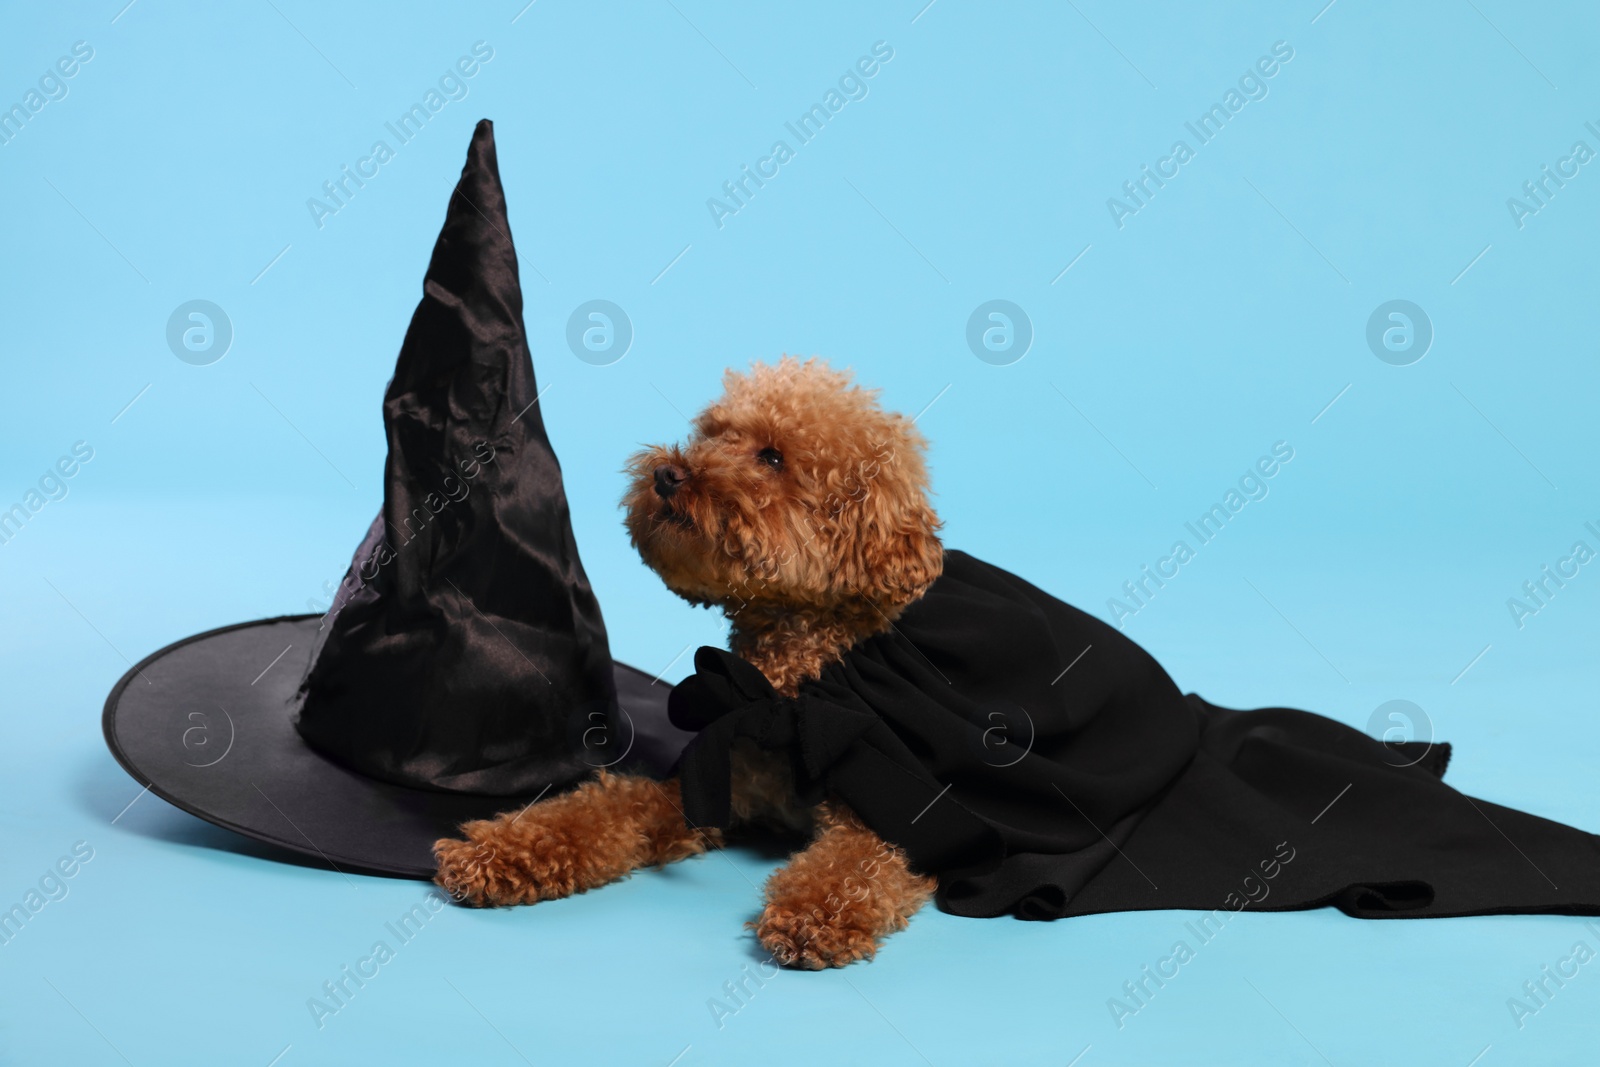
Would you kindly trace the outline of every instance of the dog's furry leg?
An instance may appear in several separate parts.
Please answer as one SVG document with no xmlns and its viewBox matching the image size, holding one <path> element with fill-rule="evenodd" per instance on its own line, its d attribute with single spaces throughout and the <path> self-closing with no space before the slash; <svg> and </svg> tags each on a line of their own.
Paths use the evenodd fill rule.
<svg viewBox="0 0 1600 1067">
<path fill-rule="evenodd" d="M 761 944 L 783 965 L 814 970 L 874 957 L 879 939 L 906 926 L 910 917 L 933 895 L 936 879 L 912 873 L 904 853 L 883 841 L 843 805 L 828 803 L 818 811 L 818 832 L 811 844 L 770 876 L 765 888 L 766 907 L 754 927 Z"/>
<path fill-rule="evenodd" d="M 721 841 L 716 831 L 690 830 L 684 824 L 678 783 L 602 772 L 573 791 L 492 819 L 463 824 L 463 839 L 442 839 L 433 846 L 439 866 L 435 881 L 459 902 L 476 906 L 523 904 L 563 897 L 617 880 L 639 867 L 658 866 L 699 853 Z"/>
</svg>

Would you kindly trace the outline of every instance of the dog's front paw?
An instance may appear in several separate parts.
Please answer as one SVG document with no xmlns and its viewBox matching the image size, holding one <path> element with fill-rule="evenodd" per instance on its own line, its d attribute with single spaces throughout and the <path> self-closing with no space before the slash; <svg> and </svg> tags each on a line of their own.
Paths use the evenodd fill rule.
<svg viewBox="0 0 1600 1067">
<path fill-rule="evenodd" d="M 820 907 L 804 910 L 785 903 L 768 903 L 754 926 L 758 940 L 777 962 L 785 966 L 811 970 L 845 966 L 855 961 L 872 959 L 876 951 L 876 939 L 871 929 L 853 919 L 847 911 L 831 910 Z"/>
<path fill-rule="evenodd" d="M 498 857 L 498 852 L 490 843 L 471 840 L 442 839 L 434 843 L 434 852 L 437 862 L 435 882 L 457 902 L 473 906 L 488 906 L 509 902 L 498 899 L 502 889 L 501 880 L 494 877 L 492 865 Z"/>
<path fill-rule="evenodd" d="M 578 887 L 575 872 L 578 848 L 561 827 L 526 826 L 511 828 L 498 820 L 465 824 L 466 839 L 440 839 L 433 848 L 439 866 L 434 881 L 459 903 L 478 907 L 526 904 L 568 896 Z"/>
</svg>

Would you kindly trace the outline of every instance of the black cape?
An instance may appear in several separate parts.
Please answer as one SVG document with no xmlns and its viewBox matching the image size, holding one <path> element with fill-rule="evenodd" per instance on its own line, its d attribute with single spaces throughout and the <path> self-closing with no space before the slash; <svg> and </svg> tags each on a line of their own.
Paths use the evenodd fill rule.
<svg viewBox="0 0 1600 1067">
<path fill-rule="evenodd" d="M 756 669 L 728 652 L 701 647 L 693 674 L 670 695 L 673 724 L 699 732 L 679 759 L 686 816 L 692 826 L 728 825 L 730 744 L 739 736 L 788 755 L 805 801 L 837 796 L 883 838 L 905 849 L 916 870 L 939 875 L 938 904 L 952 914 L 1047 919 L 1102 912 L 1159 909 L 1289 910 L 1329 905 L 1364 918 L 1435 917 L 1499 913 L 1600 914 L 1600 837 L 1462 794 L 1442 782 L 1449 745 L 1381 742 L 1331 719 L 1293 709 L 1229 710 L 1183 694 L 1150 654 L 1114 628 L 992 565 L 948 550 L 942 577 L 885 632 L 860 643 L 791 699 L 780 697 Z"/>
</svg>

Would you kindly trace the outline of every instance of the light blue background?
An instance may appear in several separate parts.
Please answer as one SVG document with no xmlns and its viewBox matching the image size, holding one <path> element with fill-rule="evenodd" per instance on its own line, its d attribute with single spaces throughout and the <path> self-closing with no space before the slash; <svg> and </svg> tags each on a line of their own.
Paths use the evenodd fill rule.
<svg viewBox="0 0 1600 1067">
<path fill-rule="evenodd" d="M 95 56 L 0 152 L 1 508 L 81 439 L 95 456 L 1 551 L 0 904 L 9 906 L 80 839 L 95 856 L 0 953 L 0 1055 L 14 1063 L 561 1063 L 1151 1064 L 1593 1063 L 1600 1034 L 1600 964 L 1590 963 L 1519 1030 L 1506 1001 L 1592 933 L 1571 917 L 1359 922 L 1332 911 L 1240 917 L 1119 1031 L 1106 1002 L 1183 936 L 1184 913 L 1123 914 L 1036 925 L 923 913 L 868 966 L 778 976 L 719 1030 L 706 1003 L 761 955 L 743 930 L 774 857 L 736 849 L 567 901 L 507 911 L 445 910 L 320 1031 L 305 1003 L 425 893 L 424 885 L 298 867 L 144 796 L 103 749 L 99 707 L 130 661 L 197 630 L 307 608 L 341 572 L 380 500 L 380 398 L 474 121 L 494 118 L 546 420 L 565 469 L 577 534 L 620 658 L 679 677 L 685 644 L 720 641 L 718 621 L 675 600 L 635 558 L 619 522 L 620 462 L 637 443 L 677 439 L 726 366 L 796 352 L 851 366 L 896 409 L 922 414 L 947 539 L 1096 612 L 1280 439 L 1296 451 L 1269 487 L 1126 625 L 1187 688 L 1234 707 L 1286 702 L 1363 726 L 1386 700 L 1414 700 L 1455 748 L 1457 788 L 1595 830 L 1600 567 L 1588 566 L 1519 630 L 1505 602 L 1600 523 L 1593 417 L 1600 170 L 1589 164 L 1519 229 L 1505 203 L 1600 121 L 1599 17 L 1589 5 L 1345 0 L 1228 4 L 713 4 L 702 0 L 462 5 L 106 2 L 7 6 L 0 35 L 0 104 L 10 105 L 79 39 Z M 305 205 L 479 39 L 495 58 L 321 230 Z M 1295 58 L 1121 230 L 1105 205 L 1279 40 Z M 895 57 L 721 230 L 705 205 L 880 39 Z M 1423 306 L 1437 333 L 1428 356 L 1406 368 L 1380 362 L 1363 339 L 1370 312 L 1397 297 Z M 592 367 L 565 348 L 567 314 L 597 297 L 626 308 L 637 337 L 620 363 Z M 965 347 L 966 316 L 996 297 L 1025 308 L 1037 337 L 1020 363 L 992 367 Z M 220 363 L 188 366 L 164 344 L 168 314 L 196 297 L 225 307 L 237 335 Z"/>
</svg>

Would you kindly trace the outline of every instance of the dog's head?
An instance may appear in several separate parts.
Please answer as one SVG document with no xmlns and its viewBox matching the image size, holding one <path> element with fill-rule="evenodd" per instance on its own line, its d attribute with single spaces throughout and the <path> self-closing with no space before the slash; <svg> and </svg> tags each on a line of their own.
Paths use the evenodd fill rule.
<svg viewBox="0 0 1600 1067">
<path fill-rule="evenodd" d="M 923 439 L 910 420 L 880 408 L 874 392 L 851 386 L 850 377 L 818 361 L 784 358 L 776 365 L 755 364 L 748 374 L 726 371 L 723 395 L 694 419 L 692 435 L 684 445 L 645 448 L 629 460 L 630 485 L 623 502 L 632 543 L 668 586 L 692 602 L 737 610 L 747 604 L 779 609 L 827 611 L 868 602 L 890 619 L 925 590 L 943 567 L 938 520 L 928 501 Z"/>
</svg>

